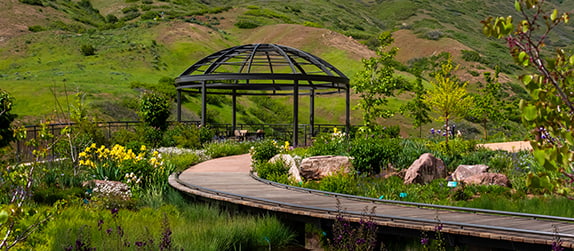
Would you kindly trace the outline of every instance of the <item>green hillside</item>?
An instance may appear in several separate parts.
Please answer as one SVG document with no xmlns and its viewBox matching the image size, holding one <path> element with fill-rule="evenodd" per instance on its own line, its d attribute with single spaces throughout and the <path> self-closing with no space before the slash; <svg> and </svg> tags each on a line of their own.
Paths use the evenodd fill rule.
<svg viewBox="0 0 574 251">
<path fill-rule="evenodd" d="M 312 53 L 327 60 L 351 77 L 361 68 L 361 58 L 372 56 L 373 52 L 367 48 L 382 30 L 395 30 L 396 46 L 400 48 L 398 59 L 407 66 L 413 60 L 431 56 L 444 51 L 449 51 L 462 66 L 459 75 L 473 84 L 482 80 L 480 73 L 491 71 L 497 64 L 505 74 L 502 80 L 513 81 L 516 69 L 510 59 L 502 42 L 485 38 L 481 33 L 479 22 L 487 16 L 506 15 L 513 12 L 511 5 L 497 1 L 457 1 L 443 2 L 419 0 L 384 0 L 369 1 L 323 0 L 266 1 L 156 0 L 5 0 L 0 5 L 0 24 L 5 27 L 0 36 L 0 87 L 10 92 L 16 99 L 14 111 L 23 122 L 34 123 L 43 119 L 65 120 L 62 116 L 53 117 L 60 111 L 65 110 L 72 94 L 83 93 L 95 116 L 101 120 L 119 120 L 136 119 L 137 96 L 145 89 L 170 90 L 170 81 L 199 59 L 224 48 L 247 43 L 277 43 L 295 47 Z M 290 106 L 284 106 L 286 99 L 273 99 L 269 113 L 276 114 L 280 111 L 284 114 L 274 120 L 273 116 L 260 116 L 249 109 L 262 101 L 245 97 L 240 99 L 240 122 L 264 122 L 273 123 L 288 119 Z M 342 123 L 343 105 L 329 105 L 343 102 L 337 96 L 318 99 L 317 116 L 318 123 Z M 210 100 L 209 121 L 228 123 L 231 117 L 228 97 L 215 97 Z M 571 29 L 565 28 L 550 39 L 548 44 L 565 47 L 574 39 Z M 184 106 L 184 119 L 196 119 L 199 111 L 197 97 L 190 96 Z M 464 61 L 460 58 L 462 50 L 479 52 L 481 63 Z M 389 122 L 410 129 L 410 121 L 398 115 Z M 391 101 L 394 105 L 403 104 L 410 95 L 404 95 Z M 352 111 L 353 123 L 360 123 L 360 111 Z M 572 8 L 571 3 L 557 3 L 563 8 Z M 302 101 L 302 119 L 308 110 Z"/>
</svg>

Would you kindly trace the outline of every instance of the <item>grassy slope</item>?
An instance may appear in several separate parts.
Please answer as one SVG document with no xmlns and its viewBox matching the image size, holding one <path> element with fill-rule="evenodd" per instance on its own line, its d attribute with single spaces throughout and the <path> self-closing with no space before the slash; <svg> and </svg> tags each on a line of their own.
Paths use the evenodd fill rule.
<svg viewBox="0 0 574 251">
<path fill-rule="evenodd" d="M 56 20 L 73 23 L 62 11 L 79 10 L 64 6 L 60 0 L 58 9 L 20 4 L 15 0 L 8 0 L 5 11 L 1 13 L 10 16 L 10 8 L 26 10 L 33 16 L 18 21 L 21 32 L 13 32 L 0 48 L 0 84 L 16 97 L 15 113 L 31 122 L 54 111 L 54 98 L 51 89 L 61 100 L 68 94 L 78 91 L 87 92 L 89 101 L 93 103 L 103 102 L 120 104 L 121 100 L 137 98 L 138 91 L 129 87 L 131 82 L 155 83 L 162 77 L 175 77 L 187 67 L 202 57 L 221 49 L 244 43 L 278 43 L 302 49 L 325 59 L 340 69 L 351 78 L 361 68 L 360 59 L 373 54 L 347 35 L 365 39 L 386 28 L 407 27 L 411 30 L 400 30 L 395 33 L 396 41 L 395 46 L 400 48 L 398 59 L 405 62 L 413 58 L 428 56 L 446 50 L 458 56 L 460 50 L 478 50 L 494 62 L 509 63 L 502 42 L 485 39 L 479 31 L 479 21 L 488 15 L 495 15 L 509 11 L 507 7 L 497 3 L 485 3 L 481 1 L 449 2 L 392 0 L 388 1 L 296 1 L 287 3 L 275 1 L 218 1 L 219 5 L 236 6 L 226 12 L 194 15 L 198 11 L 218 7 L 193 1 L 160 2 L 153 0 L 151 4 L 133 3 L 117 0 L 91 0 L 92 6 L 104 16 L 112 14 L 121 19 L 125 14 L 120 10 L 134 5 L 141 15 L 151 11 L 161 11 L 184 20 L 194 17 L 196 21 L 210 24 L 214 29 L 181 21 L 147 21 L 117 29 L 84 31 L 80 33 L 52 30 L 35 33 L 25 31 L 26 27 L 37 24 L 48 27 Z M 320 123 L 343 123 L 344 101 L 336 97 L 322 97 L 317 100 L 316 121 Z M 490 71 L 487 67 L 465 63 L 460 73 L 471 80 L 470 71 Z M 233 25 L 240 20 L 250 20 L 264 26 L 254 29 L 239 29 Z M 79 49 L 84 44 L 94 45 L 98 51 L 95 56 L 82 56 Z M 214 109 L 218 111 L 221 122 L 228 122 L 231 116 L 226 105 Z M 427 32 L 437 30 L 448 37 L 435 41 L 425 39 Z M 400 124 L 405 129 L 409 128 L 408 120 L 399 116 L 388 121 L 389 124 Z M 304 122 L 308 116 L 308 102 L 301 101 L 301 118 Z M 193 112 L 199 112 L 197 101 L 183 105 Z M 400 98 L 392 100 L 390 105 L 397 106 L 405 102 L 404 95 Z M 353 111 L 353 123 L 360 123 L 360 112 Z M 302 24 L 327 27 L 331 30 L 300 26 Z M 251 105 L 248 100 L 242 103 L 247 107 Z M 9 24 L 11 19 L 0 19 Z"/>
</svg>

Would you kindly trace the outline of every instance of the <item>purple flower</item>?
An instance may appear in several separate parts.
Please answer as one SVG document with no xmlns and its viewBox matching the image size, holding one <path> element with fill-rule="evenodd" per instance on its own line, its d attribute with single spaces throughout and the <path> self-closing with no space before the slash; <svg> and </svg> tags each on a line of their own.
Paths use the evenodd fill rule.
<svg viewBox="0 0 574 251">
<path fill-rule="evenodd" d="M 422 237 L 420 241 L 421 245 L 425 246 L 429 244 L 429 238 L 425 237 Z"/>
<path fill-rule="evenodd" d="M 104 222 L 101 218 L 98 222 L 98 230 L 101 231 L 102 227 L 102 226 Z"/>
<path fill-rule="evenodd" d="M 117 208 L 113 208 L 112 210 L 111 208 L 111 213 L 114 217 L 117 216 L 117 215 L 119 211 L 119 209 Z"/>
<path fill-rule="evenodd" d="M 441 224 L 440 224 L 436 226 L 435 227 L 435 231 L 437 231 L 437 232 L 442 230 L 443 226 L 442 222 Z"/>
<path fill-rule="evenodd" d="M 141 247 L 145 246 L 145 242 L 140 241 L 136 241 L 135 244 L 137 247 Z"/>
<path fill-rule="evenodd" d="M 108 235 L 112 233 L 113 229 L 112 228 L 108 228 L 106 231 L 106 232 Z"/>
<path fill-rule="evenodd" d="M 561 245 L 561 241 L 556 242 L 556 241 L 552 243 L 552 247 L 551 250 L 554 251 L 563 251 L 564 249 Z"/>
</svg>

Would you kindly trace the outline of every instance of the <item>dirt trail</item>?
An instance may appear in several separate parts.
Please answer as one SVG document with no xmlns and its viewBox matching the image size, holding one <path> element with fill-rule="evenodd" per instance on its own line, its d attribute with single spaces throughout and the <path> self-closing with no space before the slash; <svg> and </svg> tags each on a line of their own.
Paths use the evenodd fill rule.
<svg viewBox="0 0 574 251">
<path fill-rule="evenodd" d="M 486 144 L 480 144 L 477 146 L 482 146 L 489 149 L 494 150 L 504 150 L 510 152 L 517 152 L 523 150 L 532 150 L 532 148 L 529 141 L 516 141 L 514 142 L 490 143 Z"/>
</svg>

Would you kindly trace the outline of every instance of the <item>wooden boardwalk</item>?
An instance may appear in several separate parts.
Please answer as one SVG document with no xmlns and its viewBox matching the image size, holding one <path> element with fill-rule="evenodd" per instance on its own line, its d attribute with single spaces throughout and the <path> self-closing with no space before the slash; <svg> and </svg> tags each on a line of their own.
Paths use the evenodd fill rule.
<svg viewBox="0 0 574 251">
<path fill-rule="evenodd" d="M 434 207 L 412 203 L 397 204 L 387 201 L 358 197 L 328 194 L 324 192 L 304 190 L 292 187 L 261 181 L 250 175 L 250 155 L 239 155 L 216 159 L 201 163 L 181 173 L 170 176 L 169 182 L 175 188 L 193 195 L 231 203 L 289 214 L 331 220 L 336 218 L 338 202 L 345 218 L 358 222 L 366 210 L 370 211 L 375 207 L 371 216 L 374 222 L 380 226 L 421 231 L 433 231 L 439 223 L 443 225 L 442 232 L 454 235 L 529 244 L 551 245 L 559 235 L 563 247 L 574 248 L 574 218 L 550 217 L 546 218 L 541 216 L 524 214 L 507 214 L 485 210 L 460 209 L 451 207 Z"/>
</svg>

